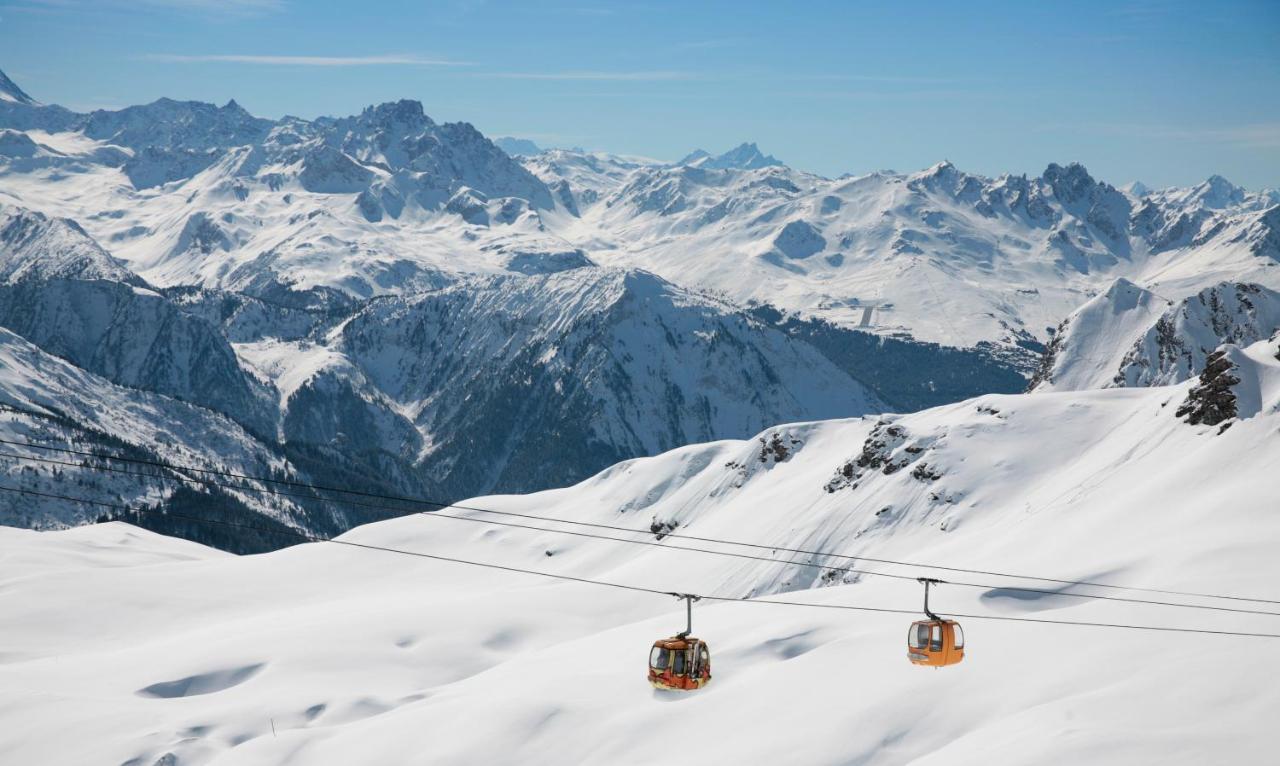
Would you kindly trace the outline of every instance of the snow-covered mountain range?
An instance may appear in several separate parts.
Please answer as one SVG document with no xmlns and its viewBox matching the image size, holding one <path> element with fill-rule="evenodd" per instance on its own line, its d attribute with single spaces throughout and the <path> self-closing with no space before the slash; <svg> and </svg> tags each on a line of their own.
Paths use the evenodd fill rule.
<svg viewBox="0 0 1280 766">
<path fill-rule="evenodd" d="M 150 283 L 261 291 L 276 283 L 298 289 L 322 284 L 361 297 L 435 287 L 461 275 L 560 270 L 590 264 L 647 269 L 678 285 L 716 292 L 736 302 L 756 301 L 851 326 L 965 347 L 989 342 L 1019 356 L 1027 368 L 1062 318 L 1121 277 L 1178 300 L 1226 279 L 1280 288 L 1280 192 L 1249 193 L 1216 176 L 1195 187 L 1133 194 L 1096 180 L 1082 166 L 1050 164 L 1039 177 L 973 175 L 944 162 L 918 173 L 883 172 L 829 179 L 791 169 L 748 142 L 718 157 L 699 150 L 676 164 L 559 149 L 514 159 L 465 123 L 436 124 L 416 101 L 388 102 L 347 118 L 261 120 L 238 107 L 162 100 L 147 105 L 87 114 L 13 101 L 0 102 L 0 128 L 14 130 L 0 177 L 9 200 L 48 215 L 72 218 Z"/>
<path fill-rule="evenodd" d="M 385 102 L 348 117 L 261 119 L 240 107 L 164 99 L 119 110 L 82 113 L 38 103 L 5 77 L 0 105 L 0 321 L 9 344 L 56 357 L 96 380 L 90 391 L 143 391 L 163 408 L 194 406 L 229 420 L 286 475 L 338 477 L 371 490 L 452 499 L 493 491 L 527 491 L 572 483 L 620 460 L 708 440 L 745 437 L 775 423 L 919 409 L 993 392 L 1037 389 L 1166 384 L 1195 376 L 1218 343 L 1263 340 L 1275 328 L 1274 291 L 1280 287 L 1280 206 L 1275 192 L 1249 193 L 1215 177 L 1191 189 L 1119 191 L 1076 165 L 1050 165 L 1040 177 L 976 177 L 945 163 L 918 173 L 826 178 L 794 170 L 749 142 L 718 156 L 700 150 L 675 163 L 597 153 L 495 145 L 467 123 L 437 123 L 414 101 Z M 286 512 L 254 506 L 246 511 L 324 530 L 368 516 L 304 502 Z M 87 518 L 86 509 L 66 505 L 21 519 L 36 524 Z M 193 435 L 180 452 L 198 462 L 221 460 Z M 130 427 L 115 434 L 130 448 L 164 456 Z M 6 403 L 26 408 L 34 393 L 22 387 Z M 1129 290 L 1158 297 L 1119 300 Z M 114 432 L 95 420 L 75 426 Z M 70 408 L 41 411 L 67 419 Z"/>
</svg>

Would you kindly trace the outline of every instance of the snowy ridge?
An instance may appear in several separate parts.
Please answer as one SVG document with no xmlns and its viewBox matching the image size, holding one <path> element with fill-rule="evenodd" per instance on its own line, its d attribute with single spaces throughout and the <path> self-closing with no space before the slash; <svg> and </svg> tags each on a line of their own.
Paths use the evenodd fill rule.
<svg viewBox="0 0 1280 766">
<path fill-rule="evenodd" d="M 38 105 L 36 101 L 27 94 L 2 72 L 0 72 L 0 101 L 3 101 L 31 106 Z"/>
<path fill-rule="evenodd" d="M 222 412 L 303 470 L 355 482 L 373 491 L 455 498 L 493 490 L 524 491 L 571 483 L 619 460 L 708 439 L 745 436 L 780 421 L 861 414 L 886 408 L 877 396 L 812 346 L 718 301 L 679 289 L 648 273 L 580 267 L 554 274 L 472 278 L 420 295 L 359 302 L 325 291 L 276 295 L 287 302 L 208 290 L 174 289 L 158 291 L 107 280 L 27 280 L 0 288 L 0 324 L 44 350 L 113 383 Z M 18 510 L 21 500 L 0 497 L 0 509 Z M 356 509 L 352 520 L 375 518 Z"/>
<path fill-rule="evenodd" d="M 256 433 L 273 433 L 275 416 L 268 409 L 269 392 L 241 369 L 233 350 L 217 327 L 178 309 L 158 293 L 111 281 L 54 280 L 45 282 L 26 281 L 0 288 L 0 324 L 40 347 L 120 385 L 150 391 L 198 404 L 231 416 Z"/>
<path fill-rule="evenodd" d="M 1061 319 L 1121 277 L 1176 301 L 1223 281 L 1249 282 L 1280 290 L 1280 198 L 1243 191 L 1216 176 L 1191 189 L 1120 190 L 1093 178 L 1082 166 L 1050 164 L 1039 177 L 973 175 L 944 162 L 916 174 L 880 173 L 830 179 L 792 170 L 748 143 L 715 158 L 703 151 L 674 163 L 568 150 L 545 151 L 516 161 L 466 123 L 438 124 L 413 100 L 380 104 L 345 118 L 260 120 L 233 103 L 215 105 L 162 99 L 147 105 L 85 115 L 26 105 L 0 108 L 0 122 L 12 147 L 0 163 L 5 194 L 30 209 L 73 219 L 154 286 L 194 285 L 264 294 L 282 288 L 328 287 L 361 297 L 439 288 L 462 276 L 546 272 L 591 264 L 648 270 L 678 285 L 884 334 L 983 349 L 1028 370 Z"/>
<path fill-rule="evenodd" d="M 749 434 L 780 420 L 860 414 L 884 407 L 876 397 L 809 346 L 797 344 L 727 307 L 681 290 L 647 273 L 579 268 L 547 276 L 487 278 L 412 297 L 379 299 L 341 326 L 331 345 L 361 370 L 363 378 L 391 398 L 421 434 L 419 465 L 444 486 L 499 488 L 566 483 L 628 456 L 650 454 L 691 442 Z M 458 456 L 479 450 L 487 460 L 460 460 Z"/>
<path fill-rule="evenodd" d="M 0 741 L 5 759 L 21 762 L 341 763 L 402 760 L 407 751 L 423 763 L 655 762 L 669 757 L 672 736 L 688 757 L 711 761 L 1026 763 L 1053 761 L 1106 763 L 1264 760 L 1271 746 L 1258 733 L 1280 697 L 1271 679 L 1280 669 L 1264 640 L 963 619 L 969 644 L 963 664 L 935 673 L 908 664 L 902 640 L 910 616 L 705 602 L 694 608 L 694 629 L 712 644 L 714 682 L 694 696 L 657 695 L 643 680 L 647 644 L 683 625 L 683 610 L 668 598 L 330 545 L 310 545 L 251 558 L 226 557 L 115 525 L 52 534 L 0 529 L 0 606 L 13 623 L 0 677 L 0 701 L 27 736 Z M 878 557 L 1270 598 L 1258 576 L 1274 572 L 1280 520 L 1270 511 L 1268 476 L 1277 459 L 1277 342 L 1229 348 L 1241 398 L 1257 389 L 1261 407 L 1243 406 L 1231 429 L 1189 424 L 1173 410 L 1196 385 L 986 397 L 908 415 L 778 426 L 748 440 L 695 445 L 616 466 L 577 486 L 532 495 L 477 498 L 466 505 L 643 529 L 655 521 L 689 534 Z M 807 603 L 913 609 L 921 602 L 917 583 L 776 563 L 725 558 L 416 516 L 354 529 L 344 540 L 660 589 L 735 595 L 781 593 Z M 1075 599 L 1062 594 L 943 586 L 934 591 L 935 610 L 960 613 L 1274 632 L 1274 618 Z M 920 698 L 928 696 L 947 714 L 921 716 Z M 1060 646 L 1055 662 L 1044 662 L 1045 645 Z M 53 722 L 81 736 L 53 737 Z M 930 569 L 894 569 L 913 577 Z"/>
<path fill-rule="evenodd" d="M 1280 329 L 1280 293 L 1257 284 L 1223 283 L 1205 289 L 1174 304 L 1127 281 L 1119 279 L 1107 293 L 1087 303 L 1062 322 L 1031 385 L 1033 390 L 1082 390 L 1102 387 L 1167 385 L 1191 379 L 1204 368 L 1206 358 L 1221 344 L 1247 345 L 1270 337 Z"/>
<path fill-rule="evenodd" d="M 76 222 L 66 219 L 52 219 L 44 215 L 14 206 L 0 204 L 0 283 L 11 284 L 26 280 L 55 279 L 104 279 L 144 288 L 148 285 L 128 269 L 126 265 L 106 252 Z"/>
<path fill-rule="evenodd" d="M 714 156 L 704 150 L 699 149 L 692 152 L 675 164 L 714 169 L 737 169 L 750 170 L 773 166 L 783 166 L 784 163 L 771 155 L 765 155 L 754 142 L 746 142 L 718 156 Z"/>
<path fill-rule="evenodd" d="M 213 466 L 249 475 L 299 475 L 277 451 L 261 443 L 231 419 L 165 396 L 122 387 L 44 352 L 9 331 L 0 328 L 0 438 L 61 448 L 196 465 Z M 334 529 L 344 525 L 329 507 L 305 508 L 287 499 L 262 495 L 257 492 L 215 489 L 174 472 L 147 470 L 152 480 L 80 468 L 77 457 L 15 445 L 4 445 L 4 452 L 69 462 L 66 466 L 3 461 L 3 485 L 135 507 L 159 507 L 180 498 L 179 506 L 191 510 L 216 511 L 251 524 L 279 523 L 287 527 L 309 530 Z M 86 523 L 119 511 L 86 504 L 5 492 L 0 501 L 0 520 L 6 524 L 39 528 L 58 528 Z M 238 545 L 216 530 L 203 529 L 204 538 L 240 550 L 255 549 L 251 536 L 243 535 Z M 265 485 L 249 483 L 256 490 Z"/>
<path fill-rule="evenodd" d="M 1040 178 L 974 176 L 943 163 L 917 174 L 881 173 L 831 180 L 782 168 L 714 171 L 696 167 L 642 167 L 633 170 L 597 204 L 578 199 L 581 218 L 556 229 L 603 264 L 639 264 L 670 279 L 718 291 L 737 301 L 759 301 L 849 324 L 961 346 L 991 341 L 1025 349 L 1047 341 L 1049 327 L 1120 276 L 1178 299 L 1223 279 L 1248 280 L 1279 288 L 1270 196 L 1250 194 L 1222 209 L 1206 207 L 1203 198 L 1147 198 L 1136 205 L 1122 193 L 1093 179 L 1082 167 L 1050 165 Z M 575 174 L 572 163 L 559 161 L 571 188 Z"/>
</svg>

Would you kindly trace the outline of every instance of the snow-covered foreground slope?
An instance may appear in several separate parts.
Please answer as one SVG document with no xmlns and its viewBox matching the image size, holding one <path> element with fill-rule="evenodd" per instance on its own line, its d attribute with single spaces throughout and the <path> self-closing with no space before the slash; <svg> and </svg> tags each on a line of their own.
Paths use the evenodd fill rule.
<svg viewBox="0 0 1280 766">
<path fill-rule="evenodd" d="M 1272 753 L 1266 729 L 1280 698 L 1276 640 L 966 619 L 967 658 L 960 666 L 933 672 L 908 664 L 902 639 L 910 616 L 750 603 L 702 603 L 695 608 L 694 629 L 712 643 L 714 682 L 697 694 L 674 696 L 649 689 L 642 675 L 649 642 L 682 627 L 682 608 L 667 597 L 331 544 L 313 544 L 241 559 L 112 525 L 54 533 L 0 529 L 0 760 L 18 763 L 656 763 L 679 757 L 714 763 L 1158 763 L 1265 762 Z M 716 442 L 622 463 L 575 487 L 532 495 L 479 498 L 465 505 L 645 529 L 654 521 L 686 534 L 875 557 L 1274 599 L 1280 529 L 1271 475 L 1280 456 L 1280 340 L 1224 350 L 1234 380 L 1223 393 L 1240 405 L 1229 429 L 1175 415 L 1199 381 L 1167 387 L 984 397 L 911 415 L 779 426 L 752 440 Z M 736 597 L 790 592 L 790 602 L 914 610 L 921 596 L 914 581 L 669 550 L 445 519 L 495 517 L 456 509 L 361 527 L 342 540 L 652 588 Z M 1188 610 L 951 584 L 935 591 L 939 612 L 1280 633 L 1280 617 Z M 1044 583 L 863 562 L 856 568 L 1002 586 Z M 519 520 L 531 526 L 571 529 L 556 522 Z M 846 559 L 813 560 L 830 567 L 851 565 Z M 654 541 L 653 535 L 590 531 Z M 1167 595 L 1158 600 L 1213 603 Z"/>
</svg>

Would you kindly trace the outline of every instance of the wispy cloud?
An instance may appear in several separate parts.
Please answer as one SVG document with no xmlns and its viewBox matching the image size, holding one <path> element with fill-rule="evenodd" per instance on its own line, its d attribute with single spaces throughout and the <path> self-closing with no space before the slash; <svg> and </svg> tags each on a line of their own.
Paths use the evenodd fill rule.
<svg viewBox="0 0 1280 766">
<path fill-rule="evenodd" d="M 572 71 L 570 72 L 502 72 L 478 73 L 474 76 L 500 79 L 572 81 L 667 81 L 696 79 L 691 74 L 677 71 L 633 71 L 627 72 L 605 71 Z"/>
<path fill-rule="evenodd" d="M 276 66 L 345 67 L 378 66 L 472 66 L 470 62 L 425 57 L 413 54 L 383 54 L 363 56 L 308 56 L 286 55 L 216 54 L 195 55 L 180 54 L 149 54 L 144 57 L 148 60 L 176 63 L 225 63 Z"/>
<path fill-rule="evenodd" d="M 1088 123 L 1081 125 L 1073 125 L 1071 129 L 1082 128 L 1105 134 L 1206 143 L 1219 143 L 1254 148 L 1280 148 L 1280 123 L 1257 123 L 1226 127 L 1185 127 L 1179 126 L 1121 123 Z"/>
<path fill-rule="evenodd" d="M 1134 0 L 1112 6 L 1107 12 L 1111 16 L 1131 19 L 1137 21 L 1148 21 L 1160 17 L 1166 16 L 1178 9 L 1178 4 L 1169 0 Z"/>
<path fill-rule="evenodd" d="M 142 0 L 137 4 L 186 10 L 229 12 L 261 12 L 279 10 L 286 5 L 285 0 Z"/>
<path fill-rule="evenodd" d="M 701 50 L 734 47 L 738 47 L 752 43 L 751 38 L 739 37 L 728 37 L 726 38 L 717 38 L 685 41 L 674 43 L 671 47 L 678 50 Z"/>
<path fill-rule="evenodd" d="M 85 11 L 127 11 L 144 12 L 164 9 L 224 16 L 252 16 L 282 10 L 286 4 L 285 0 L 25 0 L 19 4 L 5 5 L 4 10 L 23 12 L 70 12 L 81 13 Z"/>
<path fill-rule="evenodd" d="M 812 74 L 782 75 L 779 79 L 806 81 L 855 82 L 901 84 L 948 84 L 957 82 L 956 78 L 943 77 L 907 75 L 849 73 L 851 74 Z"/>
</svg>

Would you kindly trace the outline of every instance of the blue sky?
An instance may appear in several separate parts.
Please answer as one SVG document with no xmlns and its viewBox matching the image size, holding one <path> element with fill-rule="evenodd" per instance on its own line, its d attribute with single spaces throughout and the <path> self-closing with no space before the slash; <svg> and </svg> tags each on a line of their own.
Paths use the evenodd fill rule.
<svg viewBox="0 0 1280 766">
<path fill-rule="evenodd" d="M 538 142 L 674 159 L 696 147 L 720 151 L 747 139 L 796 167 L 829 175 L 878 169 L 915 170 L 945 158 L 975 173 L 1040 172 L 1048 162 L 1083 161 L 1097 177 L 1119 184 L 1136 178 L 1152 185 L 1191 184 L 1215 172 L 1250 188 L 1280 186 L 1280 2 L 1179 2 L 1172 0 L 1055 3 L 1027 2 L 677 2 L 569 0 L 562 2 L 309 2 L 302 0 L 0 0 L 0 67 L 37 99 L 81 109 L 112 108 L 166 96 L 223 103 L 231 98 L 263 116 L 350 114 L 369 104 L 399 98 L 417 98 L 437 121 L 469 120 L 489 136 L 511 134 Z"/>
</svg>

